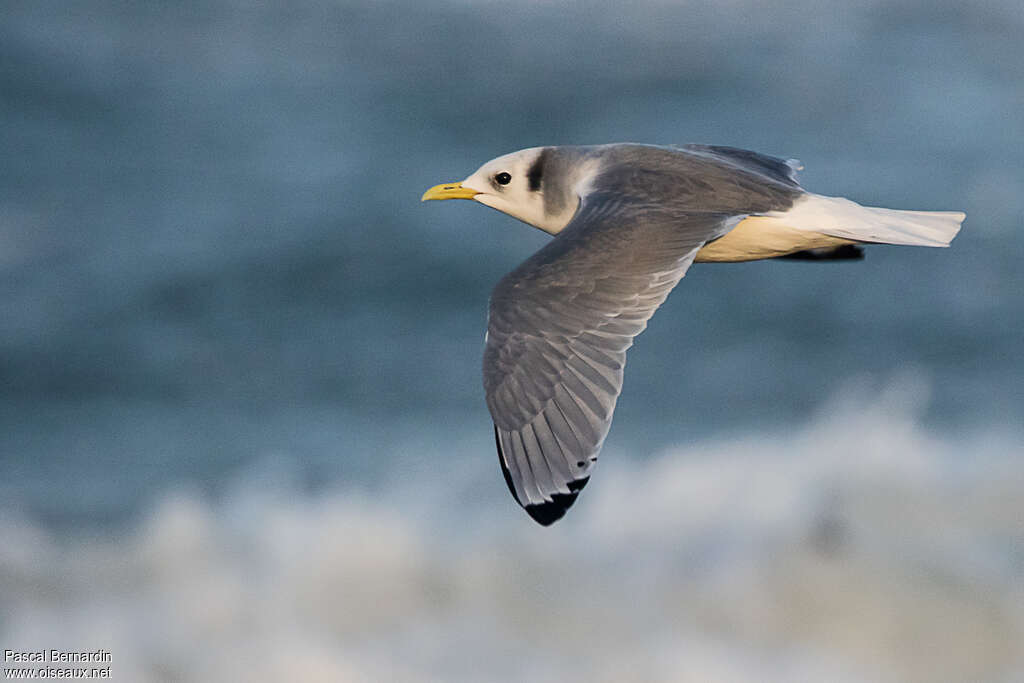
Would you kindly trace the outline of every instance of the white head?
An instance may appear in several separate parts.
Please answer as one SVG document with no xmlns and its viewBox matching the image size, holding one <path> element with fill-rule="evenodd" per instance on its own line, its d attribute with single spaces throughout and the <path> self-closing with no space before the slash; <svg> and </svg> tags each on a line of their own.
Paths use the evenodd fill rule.
<svg viewBox="0 0 1024 683">
<path fill-rule="evenodd" d="M 556 234 L 563 229 L 575 213 L 579 198 L 576 177 L 567 178 L 564 163 L 553 163 L 556 148 L 539 147 L 526 149 L 502 156 L 487 162 L 462 182 L 442 184 L 431 188 L 423 195 L 422 200 L 472 199 L 549 233 Z"/>
</svg>

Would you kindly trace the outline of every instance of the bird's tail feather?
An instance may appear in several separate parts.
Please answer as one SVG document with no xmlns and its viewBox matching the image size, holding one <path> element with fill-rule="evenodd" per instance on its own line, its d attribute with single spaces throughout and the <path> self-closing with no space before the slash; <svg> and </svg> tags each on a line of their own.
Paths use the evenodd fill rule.
<svg viewBox="0 0 1024 683">
<path fill-rule="evenodd" d="M 964 212 L 898 210 L 863 206 L 842 197 L 830 197 L 808 193 L 798 199 L 788 211 L 776 215 L 792 227 L 856 241 L 899 245 L 947 247 L 959 231 L 965 216 Z"/>
</svg>

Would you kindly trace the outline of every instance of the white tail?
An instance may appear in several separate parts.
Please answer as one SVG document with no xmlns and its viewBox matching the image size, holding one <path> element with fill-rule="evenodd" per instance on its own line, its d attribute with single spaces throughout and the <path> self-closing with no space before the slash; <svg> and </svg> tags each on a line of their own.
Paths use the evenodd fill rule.
<svg viewBox="0 0 1024 683">
<path fill-rule="evenodd" d="M 784 220 L 787 225 L 794 228 L 857 241 L 899 245 L 947 247 L 960 230 L 965 214 L 960 212 L 897 210 L 862 206 L 850 200 L 839 197 L 830 197 L 808 193 L 798 199 L 788 211 L 769 214 L 774 217 Z"/>
</svg>

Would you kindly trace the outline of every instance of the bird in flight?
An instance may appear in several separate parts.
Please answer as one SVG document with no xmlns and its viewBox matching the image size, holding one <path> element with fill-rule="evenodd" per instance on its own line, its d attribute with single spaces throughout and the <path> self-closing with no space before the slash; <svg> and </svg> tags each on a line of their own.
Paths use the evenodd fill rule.
<svg viewBox="0 0 1024 683">
<path fill-rule="evenodd" d="M 862 206 L 850 200 L 806 192 L 795 178 L 799 163 L 730 147 L 695 145 L 671 147 L 623 144 L 529 148 L 490 160 L 463 181 L 438 185 L 427 190 L 422 200 L 473 199 L 555 236 L 551 241 L 499 281 L 491 295 L 483 364 L 484 386 L 504 478 L 514 498 L 534 520 L 546 526 L 561 518 L 587 483 L 609 428 L 623 379 L 626 352 L 661 303 L 694 262 L 735 262 L 774 258 L 842 260 L 862 257 L 861 245 L 871 243 L 947 247 L 966 216 L 961 212 L 904 211 Z"/>
</svg>

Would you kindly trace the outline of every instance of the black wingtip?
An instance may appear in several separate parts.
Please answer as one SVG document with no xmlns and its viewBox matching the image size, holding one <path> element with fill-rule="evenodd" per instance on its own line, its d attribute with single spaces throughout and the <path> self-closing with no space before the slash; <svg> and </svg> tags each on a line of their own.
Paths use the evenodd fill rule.
<svg viewBox="0 0 1024 683">
<path fill-rule="evenodd" d="M 859 245 L 847 244 L 835 247 L 821 248 L 801 251 L 779 257 L 781 259 L 791 260 L 812 261 L 857 260 L 863 260 L 864 256 L 864 251 Z"/>
<path fill-rule="evenodd" d="M 588 477 L 571 482 L 568 486 L 571 492 L 567 494 L 555 493 L 552 501 L 543 503 L 523 506 L 526 512 L 537 522 L 543 526 L 549 526 L 563 517 L 568 509 L 575 501 L 579 493 L 590 479 Z"/>
<path fill-rule="evenodd" d="M 579 493 L 588 482 L 589 477 L 576 480 L 568 484 L 570 493 L 566 494 L 557 493 L 553 495 L 553 500 L 545 503 L 524 505 L 517 495 L 509 470 L 505 463 L 497 425 L 494 429 L 496 446 L 499 457 L 499 462 L 506 485 L 513 497 L 535 521 L 544 526 L 549 526 L 564 516 L 569 507 L 574 503 Z"/>
</svg>

